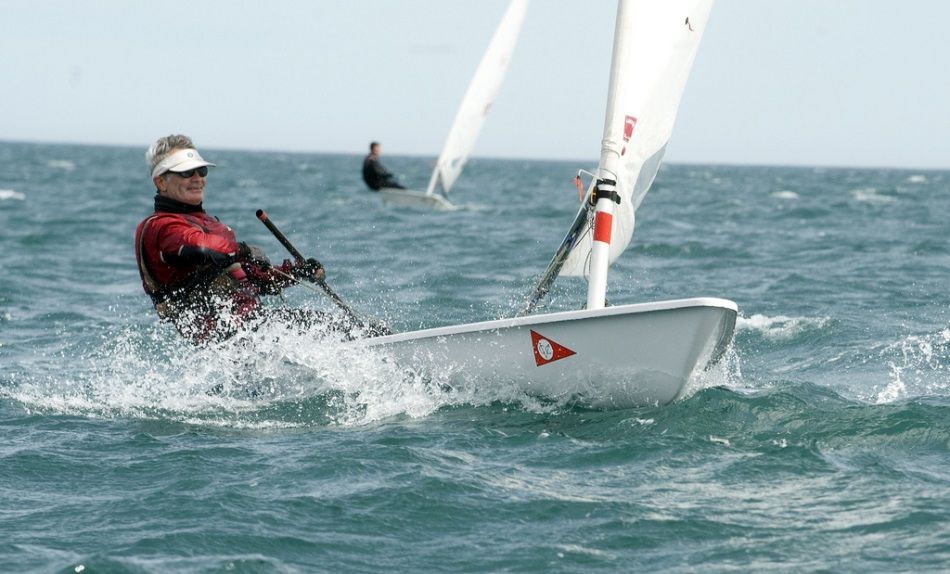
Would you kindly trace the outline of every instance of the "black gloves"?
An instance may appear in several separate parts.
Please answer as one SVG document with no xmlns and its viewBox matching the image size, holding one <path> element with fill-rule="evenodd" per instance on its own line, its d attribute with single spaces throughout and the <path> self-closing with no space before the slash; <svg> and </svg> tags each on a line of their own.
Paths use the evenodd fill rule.
<svg viewBox="0 0 950 574">
<path fill-rule="evenodd" d="M 293 268 L 292 273 L 296 278 L 315 282 L 323 281 L 325 274 L 323 266 L 314 258 L 310 258 L 306 260 L 298 262 Z"/>
<path fill-rule="evenodd" d="M 286 259 L 280 269 L 284 272 L 288 272 L 293 275 L 296 279 L 315 282 L 319 282 L 323 280 L 325 276 L 325 272 L 320 262 L 312 258 L 292 264 Z M 237 258 L 240 261 L 247 262 L 262 268 L 266 268 L 271 267 L 271 263 L 264 253 L 259 247 L 243 243 L 239 243 L 240 249 Z"/>
<path fill-rule="evenodd" d="M 262 249 L 256 246 L 241 242 L 238 256 L 238 260 L 250 263 L 263 267 L 269 267 L 271 263 Z"/>
</svg>

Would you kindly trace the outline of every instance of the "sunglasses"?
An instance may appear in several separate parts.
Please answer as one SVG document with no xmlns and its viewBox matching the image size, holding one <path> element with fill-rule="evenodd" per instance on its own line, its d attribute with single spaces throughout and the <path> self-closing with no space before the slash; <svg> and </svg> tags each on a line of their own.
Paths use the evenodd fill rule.
<svg viewBox="0 0 950 574">
<path fill-rule="evenodd" d="M 209 170 L 208 166 L 200 166 L 202 167 L 194 168 L 189 170 L 177 172 L 171 170 L 170 172 L 184 179 L 190 179 L 196 172 L 199 176 L 203 177 L 207 176 Z"/>
</svg>

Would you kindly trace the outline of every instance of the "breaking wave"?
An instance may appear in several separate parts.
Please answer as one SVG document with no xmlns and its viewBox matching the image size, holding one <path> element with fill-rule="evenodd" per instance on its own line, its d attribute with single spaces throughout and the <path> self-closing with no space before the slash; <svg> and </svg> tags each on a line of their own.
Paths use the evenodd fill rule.
<svg viewBox="0 0 950 574">
<path fill-rule="evenodd" d="M 7 200 L 25 200 L 25 194 L 12 190 L 0 189 L 0 201 Z"/>
</svg>

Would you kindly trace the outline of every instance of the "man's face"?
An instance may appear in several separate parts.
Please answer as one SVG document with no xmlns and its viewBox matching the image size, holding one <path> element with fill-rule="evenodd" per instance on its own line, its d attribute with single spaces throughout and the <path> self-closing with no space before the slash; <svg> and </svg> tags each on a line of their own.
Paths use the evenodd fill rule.
<svg viewBox="0 0 950 574">
<path fill-rule="evenodd" d="M 205 184 L 205 178 L 196 171 L 190 177 L 186 178 L 175 172 L 167 172 L 152 179 L 153 180 L 160 194 L 183 203 L 191 205 L 198 205 L 202 203 Z"/>
</svg>

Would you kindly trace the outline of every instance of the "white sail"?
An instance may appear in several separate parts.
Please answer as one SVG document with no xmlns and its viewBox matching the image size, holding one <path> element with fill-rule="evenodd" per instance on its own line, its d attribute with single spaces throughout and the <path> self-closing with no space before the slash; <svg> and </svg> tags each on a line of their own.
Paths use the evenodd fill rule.
<svg viewBox="0 0 950 574">
<path fill-rule="evenodd" d="M 500 88 L 517 41 L 527 9 L 528 0 L 512 0 L 497 29 L 475 73 L 458 110 L 426 191 L 431 196 L 440 185 L 442 194 L 447 195 L 459 176 L 473 149 L 479 133 Z"/>
<path fill-rule="evenodd" d="M 613 262 L 629 244 L 634 232 L 635 213 L 654 180 L 670 137 L 683 91 L 712 6 L 712 0 L 619 0 L 607 110 L 598 177 L 616 180 L 621 201 L 614 209 L 608 262 Z M 576 240 L 560 271 L 561 276 L 581 276 L 589 274 L 592 238 L 589 226 Z"/>
</svg>

